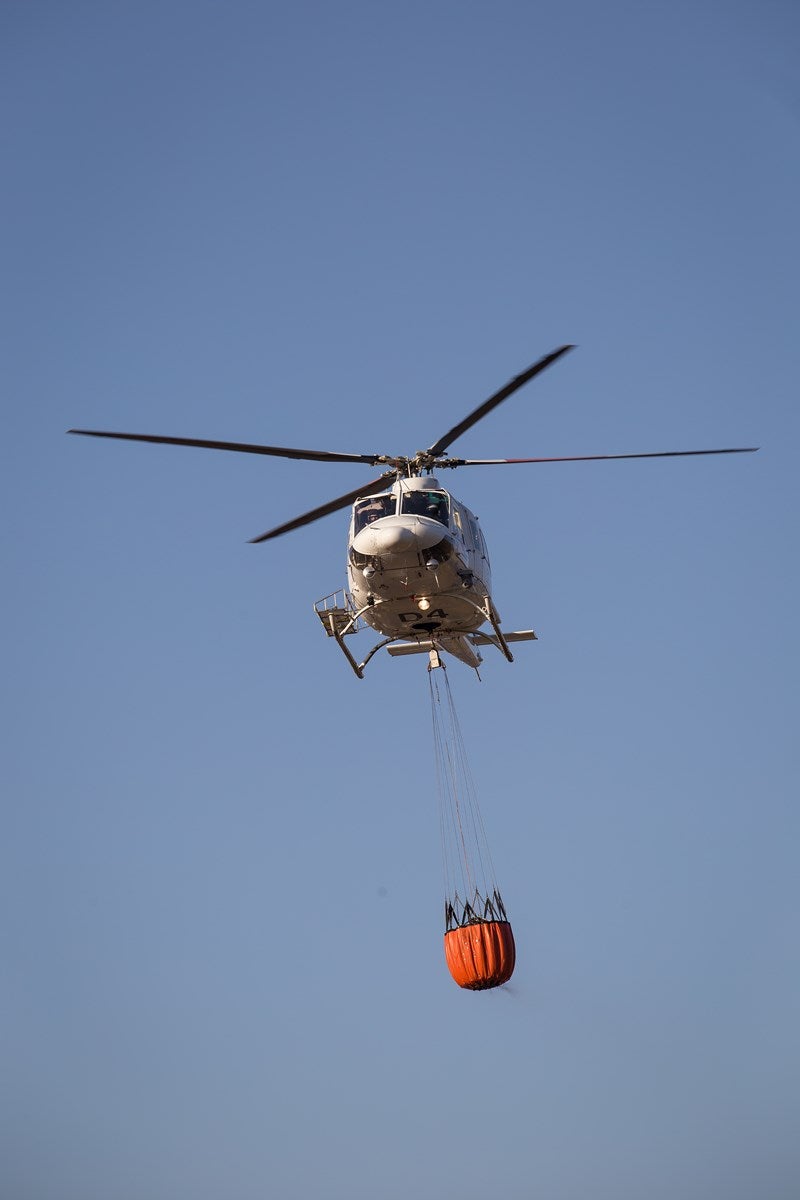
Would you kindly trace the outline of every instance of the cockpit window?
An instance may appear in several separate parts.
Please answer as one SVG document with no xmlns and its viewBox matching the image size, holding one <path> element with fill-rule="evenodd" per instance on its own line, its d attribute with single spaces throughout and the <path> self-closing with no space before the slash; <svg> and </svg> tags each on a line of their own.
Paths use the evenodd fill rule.
<svg viewBox="0 0 800 1200">
<path fill-rule="evenodd" d="M 407 491 L 402 494 L 401 513 L 428 517 L 438 521 L 445 526 L 449 526 L 449 507 L 447 493 L 434 491 Z"/>
<path fill-rule="evenodd" d="M 395 515 L 396 507 L 396 502 L 394 494 L 384 494 L 372 497 L 359 503 L 355 510 L 355 533 L 360 532 L 365 526 L 382 517 Z"/>
</svg>

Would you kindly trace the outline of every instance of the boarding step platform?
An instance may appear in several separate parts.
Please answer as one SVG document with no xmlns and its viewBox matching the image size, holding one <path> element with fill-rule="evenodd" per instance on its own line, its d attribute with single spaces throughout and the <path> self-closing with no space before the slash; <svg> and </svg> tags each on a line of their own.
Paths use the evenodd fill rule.
<svg viewBox="0 0 800 1200">
<path fill-rule="evenodd" d="M 358 632 L 367 627 L 361 618 L 356 618 L 356 609 L 350 593 L 343 589 L 339 590 L 323 598 L 315 603 L 314 608 L 328 636 L 337 638 Z"/>
</svg>

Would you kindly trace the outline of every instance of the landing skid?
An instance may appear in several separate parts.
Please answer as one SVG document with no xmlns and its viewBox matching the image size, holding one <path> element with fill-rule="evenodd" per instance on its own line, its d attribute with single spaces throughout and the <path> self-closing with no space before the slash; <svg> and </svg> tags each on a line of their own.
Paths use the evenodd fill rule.
<svg viewBox="0 0 800 1200">
<path fill-rule="evenodd" d="M 500 620 L 490 597 L 486 596 L 482 605 L 469 601 L 482 618 L 490 623 L 494 634 L 478 632 L 470 633 L 440 629 L 424 637 L 409 639 L 406 634 L 382 638 L 376 643 L 361 662 L 357 662 L 344 641 L 345 637 L 369 627 L 363 619 L 364 613 L 384 602 L 376 599 L 372 604 L 356 609 L 349 593 L 341 590 L 317 602 L 315 610 L 328 636 L 335 639 L 357 677 L 363 680 L 365 667 L 380 649 L 387 648 L 391 657 L 411 654 L 448 652 L 476 670 L 483 659 L 476 647 L 491 645 L 496 647 L 510 663 L 514 661 L 508 643 L 537 640 L 534 630 L 503 633 L 500 628 Z"/>
</svg>

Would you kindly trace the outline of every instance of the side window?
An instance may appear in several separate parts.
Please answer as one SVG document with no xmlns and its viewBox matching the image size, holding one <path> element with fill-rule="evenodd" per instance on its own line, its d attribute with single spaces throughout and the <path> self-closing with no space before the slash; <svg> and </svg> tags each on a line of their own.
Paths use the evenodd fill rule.
<svg viewBox="0 0 800 1200">
<path fill-rule="evenodd" d="M 478 551 L 480 550 L 480 537 L 477 524 L 471 514 L 468 518 L 469 540 L 471 547 Z"/>
<path fill-rule="evenodd" d="M 470 514 L 467 519 L 469 532 L 468 539 L 469 544 L 474 551 L 481 556 L 489 563 L 488 551 L 484 537 L 476 518 Z"/>
</svg>

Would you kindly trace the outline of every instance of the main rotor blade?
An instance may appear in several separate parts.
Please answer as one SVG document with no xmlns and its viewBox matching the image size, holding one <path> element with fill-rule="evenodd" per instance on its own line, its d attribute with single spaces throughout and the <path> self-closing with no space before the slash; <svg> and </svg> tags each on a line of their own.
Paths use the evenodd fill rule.
<svg viewBox="0 0 800 1200">
<path fill-rule="evenodd" d="M 176 437 L 78 429 L 69 429 L 67 433 L 85 436 L 163 444 L 196 447 L 305 460 L 319 461 L 364 463 L 375 466 L 380 460 L 380 455 L 365 455 L 269 446 L 256 444 Z"/>
<path fill-rule="evenodd" d="M 589 455 L 558 457 L 487 459 L 468 459 L 454 460 L 453 465 L 459 466 L 468 465 L 505 465 L 533 463 L 567 462 L 636 459 L 688 456 L 713 455 L 756 452 L 760 447 L 735 448 L 622 454 Z"/>
<path fill-rule="evenodd" d="M 261 543 L 313 522 L 318 519 L 352 504 L 356 499 L 374 494 L 384 490 L 388 485 L 390 479 L 394 477 L 395 472 L 387 472 L 378 478 L 356 489 L 298 517 L 282 525 L 249 540 L 252 544 Z"/>
<path fill-rule="evenodd" d="M 550 353 L 513 379 L 439 439 L 427 452 L 432 455 L 440 455 L 458 437 L 475 424 L 516 391 L 570 350 L 574 348 L 572 344 L 567 344 Z"/>
</svg>

